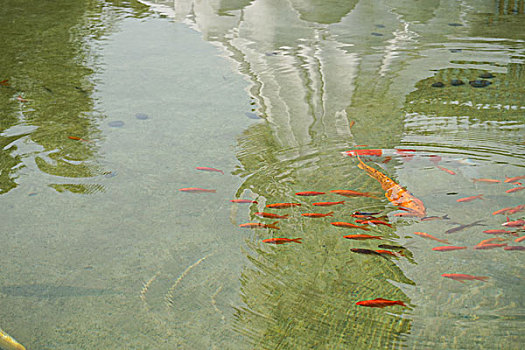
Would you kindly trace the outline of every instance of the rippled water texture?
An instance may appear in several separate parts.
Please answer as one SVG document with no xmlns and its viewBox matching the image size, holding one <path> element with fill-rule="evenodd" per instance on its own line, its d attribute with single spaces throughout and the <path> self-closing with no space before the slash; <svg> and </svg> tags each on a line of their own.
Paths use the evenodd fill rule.
<svg viewBox="0 0 525 350">
<path fill-rule="evenodd" d="M 0 328 L 31 349 L 521 349 L 525 324 L 523 251 L 475 246 L 485 239 L 497 238 L 489 243 L 523 247 L 525 230 L 501 224 L 525 218 L 525 178 L 511 183 L 504 180 L 525 175 L 525 1 L 243 1 L 108 1 L 42 2 L 29 0 L 5 3 L 0 11 L 2 48 L 0 59 L 0 213 L 2 246 L 0 284 Z M 377 214 L 384 223 L 367 224 L 350 215 L 357 211 Z M 400 302 L 382 308 L 355 304 L 379 298 Z M 332 222 L 349 222 L 369 230 L 336 227 Z M 280 209 L 265 207 L 274 203 L 297 203 L 302 205 Z M 354 190 L 362 195 L 342 196 L 333 190 Z M 267 244 L 271 238 L 294 239 L 282 244 Z M 440 246 L 467 247 L 459 250 L 435 251 Z M 381 239 L 351 239 L 358 234 L 368 234 Z M 324 192 L 316 196 L 297 196 L 302 191 Z M 465 281 L 441 274 L 468 274 Z M 270 225 L 251 229 L 239 225 L 248 223 Z M 397 186 L 385 197 L 385 182 Z M 314 202 L 345 202 L 321 207 Z M 263 211 L 283 218 L 261 218 Z M 421 200 L 424 211 L 411 210 Z M 315 218 L 304 213 L 331 214 Z M 492 213 L 509 207 L 502 215 Z"/>
</svg>

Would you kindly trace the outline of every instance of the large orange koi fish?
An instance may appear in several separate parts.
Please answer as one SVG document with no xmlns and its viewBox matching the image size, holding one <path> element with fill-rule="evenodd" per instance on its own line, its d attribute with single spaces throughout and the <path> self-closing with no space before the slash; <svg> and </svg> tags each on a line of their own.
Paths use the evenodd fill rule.
<svg viewBox="0 0 525 350">
<path fill-rule="evenodd" d="M 381 184 L 382 188 L 386 191 L 385 195 L 390 202 L 401 209 L 407 211 L 396 215 L 401 216 L 405 216 L 426 217 L 426 209 L 421 200 L 415 197 L 404 188 L 379 171 L 365 164 L 358 155 L 359 162 L 358 167 L 366 171 L 368 175 L 377 180 Z"/>
</svg>

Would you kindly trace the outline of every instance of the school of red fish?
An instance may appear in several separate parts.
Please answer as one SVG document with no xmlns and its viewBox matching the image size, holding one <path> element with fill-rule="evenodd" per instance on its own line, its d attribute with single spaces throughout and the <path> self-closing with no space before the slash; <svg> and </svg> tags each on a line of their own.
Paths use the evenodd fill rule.
<svg viewBox="0 0 525 350">
<path fill-rule="evenodd" d="M 397 149 L 392 151 L 380 149 L 353 149 L 342 154 L 357 158 L 357 166 L 378 182 L 389 202 L 400 211 L 392 213 L 392 217 L 408 217 L 419 221 L 440 220 L 449 220 L 448 215 L 438 216 L 427 216 L 427 209 L 421 200 L 397 183 L 375 168 L 365 163 L 361 157 L 383 157 L 382 163 L 388 163 L 395 155 L 411 161 L 416 151 L 408 149 Z M 505 215 L 507 220 L 500 224 L 505 228 L 485 230 L 481 233 L 500 236 L 482 240 L 472 248 L 476 250 L 484 250 L 500 248 L 510 251 L 525 250 L 525 246 L 508 244 L 519 243 L 525 241 L 525 219 L 509 219 L 512 215 L 525 212 L 525 204 L 493 211 L 492 215 Z M 355 240 L 383 240 L 380 227 L 392 228 L 392 223 L 388 222 L 388 216 L 380 212 L 369 212 L 355 211 L 351 214 L 338 213 L 353 218 L 351 222 L 331 220 L 330 225 L 348 230 L 379 231 L 375 234 L 353 233 L 343 235 L 342 239 Z M 308 209 L 309 205 L 316 207 L 344 208 L 347 201 L 314 201 L 306 204 L 303 199 L 301 203 L 295 201 L 265 204 L 265 210 L 303 208 L 305 212 L 300 213 L 300 217 L 329 220 L 337 214 L 334 210 L 327 212 L 312 212 Z M 348 248 L 352 252 L 359 254 L 377 256 L 385 259 L 405 257 L 405 247 L 387 244 L 378 244 L 378 249 Z M 335 189 L 327 192 L 317 191 L 307 191 L 295 192 L 296 196 L 303 198 L 322 196 L 366 197 L 379 200 L 376 192 L 364 192 L 348 189 Z M 519 181 L 525 178 L 524 176 L 507 177 L 503 180 L 484 178 L 472 178 L 473 183 L 502 184 L 514 185 L 504 193 L 514 193 L 524 188 Z M 432 251 L 444 252 L 469 249 L 469 247 L 452 245 L 449 239 L 439 238 L 424 232 L 413 232 L 414 235 L 445 244 L 432 248 Z M 381 308 L 397 305 L 404 307 L 409 307 L 402 301 L 379 298 L 359 301 L 355 304 L 359 306 Z M 459 273 L 444 273 L 440 276 L 462 282 L 475 280 L 486 282 L 489 277 L 472 275 Z M 302 244 L 302 237 L 276 237 L 264 238 L 261 243 L 280 245 L 292 243 Z M 279 220 L 271 223 L 251 222 L 240 224 L 241 228 L 280 230 Z M 264 219 L 285 220 L 296 214 L 295 209 L 292 213 L 280 214 L 265 211 L 256 211 L 254 215 Z M 454 171 L 438 165 L 442 158 L 436 155 L 428 155 L 429 160 L 440 170 L 452 175 L 457 175 Z M 485 226 L 478 221 L 458 226 L 443 232 L 449 234 L 476 226 Z M 182 192 L 197 193 L 215 193 L 216 190 L 196 187 L 178 189 Z M 458 199 L 457 203 L 465 203 L 477 200 L 485 200 L 482 193 Z M 257 200 L 237 198 L 229 201 L 238 204 L 259 204 Z M 196 170 L 225 174 L 222 170 L 209 167 L 196 167 Z"/>
</svg>

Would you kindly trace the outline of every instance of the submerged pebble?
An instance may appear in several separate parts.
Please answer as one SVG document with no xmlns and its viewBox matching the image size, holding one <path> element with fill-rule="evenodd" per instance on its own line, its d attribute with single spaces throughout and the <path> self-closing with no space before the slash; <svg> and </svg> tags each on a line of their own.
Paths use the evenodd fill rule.
<svg viewBox="0 0 525 350">
<path fill-rule="evenodd" d="M 486 80 L 475 80 L 473 81 L 469 81 L 469 84 L 473 87 L 478 88 L 485 87 L 491 84 L 491 82 Z"/>
<path fill-rule="evenodd" d="M 480 74 L 479 77 L 485 79 L 490 79 L 495 77 L 495 76 L 488 72 L 487 72 Z"/>
<path fill-rule="evenodd" d="M 147 114 L 143 113 L 137 113 L 135 116 L 136 118 L 140 120 L 144 120 L 149 119 L 149 116 Z"/>
<path fill-rule="evenodd" d="M 107 124 L 111 127 L 121 127 L 125 124 L 124 123 L 123 121 L 112 121 Z"/>
<path fill-rule="evenodd" d="M 457 53 L 462 52 L 462 49 L 450 49 L 448 50 L 452 53 Z"/>
<path fill-rule="evenodd" d="M 383 36 L 383 34 L 375 32 L 372 32 L 371 35 L 376 36 Z"/>
<path fill-rule="evenodd" d="M 450 23 L 447 25 L 455 27 L 463 26 L 463 24 L 457 23 Z"/>
<path fill-rule="evenodd" d="M 438 87 L 440 88 L 446 86 L 441 82 L 436 82 L 431 85 L 433 87 Z"/>
<path fill-rule="evenodd" d="M 457 86 L 464 85 L 464 82 L 462 80 L 456 79 L 452 79 L 450 83 L 452 84 L 450 85 Z"/>
</svg>

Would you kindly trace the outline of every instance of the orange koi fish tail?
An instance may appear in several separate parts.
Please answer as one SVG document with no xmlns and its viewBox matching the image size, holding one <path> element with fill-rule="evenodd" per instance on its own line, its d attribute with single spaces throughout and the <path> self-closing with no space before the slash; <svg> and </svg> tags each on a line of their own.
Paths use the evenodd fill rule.
<svg viewBox="0 0 525 350">
<path fill-rule="evenodd" d="M 298 243 L 301 243 L 302 245 L 302 238 L 297 238 L 289 240 L 294 242 Z"/>
<path fill-rule="evenodd" d="M 479 280 L 485 282 L 490 278 L 486 276 L 477 276 L 473 279 Z"/>
<path fill-rule="evenodd" d="M 272 223 L 267 225 L 267 227 L 275 229 L 281 229 L 275 225 L 279 222 L 277 221 L 276 221 Z"/>
</svg>

